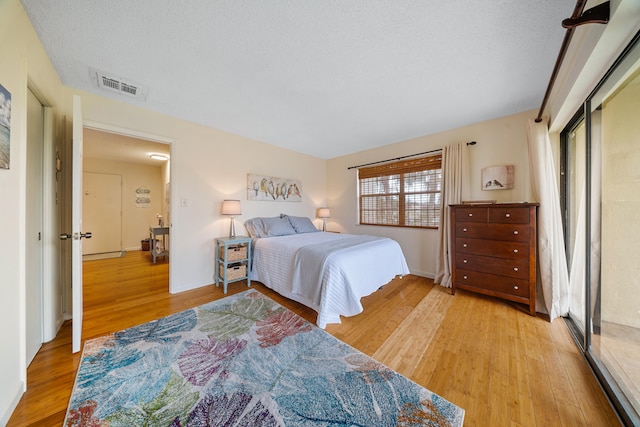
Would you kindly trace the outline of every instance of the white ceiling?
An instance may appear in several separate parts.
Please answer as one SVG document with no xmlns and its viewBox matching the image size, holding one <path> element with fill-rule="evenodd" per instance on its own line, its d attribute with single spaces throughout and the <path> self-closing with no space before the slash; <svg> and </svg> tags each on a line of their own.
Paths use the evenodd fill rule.
<svg viewBox="0 0 640 427">
<path fill-rule="evenodd" d="M 180 3 L 168 0 L 21 0 L 64 85 L 128 102 L 139 106 L 321 158 L 331 158 L 519 112 L 539 108 L 565 32 L 560 22 L 572 14 L 575 0 L 221 0 L 192 0 Z M 97 88 L 91 77 L 90 69 L 106 72 L 149 88 L 144 102 Z"/>
</svg>

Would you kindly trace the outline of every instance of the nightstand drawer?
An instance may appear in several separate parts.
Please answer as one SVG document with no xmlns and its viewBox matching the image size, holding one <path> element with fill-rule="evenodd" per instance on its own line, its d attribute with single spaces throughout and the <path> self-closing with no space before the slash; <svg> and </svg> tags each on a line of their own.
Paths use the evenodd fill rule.
<svg viewBox="0 0 640 427">
<path fill-rule="evenodd" d="M 245 245 L 243 246 L 234 246 L 236 247 L 231 246 L 227 248 L 227 261 L 234 261 L 247 259 L 247 246 Z M 224 246 L 220 246 L 220 251 L 223 255 L 224 251 Z"/>
<path fill-rule="evenodd" d="M 246 264 L 233 264 L 226 267 L 226 276 L 228 281 L 237 280 L 235 279 L 245 278 L 247 275 L 247 268 Z M 224 265 L 219 265 L 219 273 L 221 277 L 224 277 L 225 271 Z"/>
</svg>

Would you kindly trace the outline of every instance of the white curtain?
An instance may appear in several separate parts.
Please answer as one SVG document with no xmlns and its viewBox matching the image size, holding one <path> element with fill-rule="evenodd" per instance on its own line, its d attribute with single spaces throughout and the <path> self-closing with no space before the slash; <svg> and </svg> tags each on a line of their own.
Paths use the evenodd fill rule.
<svg viewBox="0 0 640 427">
<path fill-rule="evenodd" d="M 452 263 L 450 248 L 451 243 L 450 204 L 459 204 L 464 196 L 468 194 L 468 184 L 466 184 L 466 174 L 468 170 L 468 160 L 467 154 L 468 148 L 466 143 L 457 143 L 443 148 L 442 155 L 442 182 L 440 216 L 440 225 L 438 231 L 438 244 L 436 256 L 436 271 L 434 282 L 440 284 L 444 287 L 451 287 L 452 283 L 451 279 Z"/>
<path fill-rule="evenodd" d="M 556 176 L 546 121 L 537 123 L 532 118 L 528 124 L 528 142 L 531 180 L 534 196 L 540 203 L 538 210 L 538 262 L 539 270 L 538 281 L 541 285 L 544 303 L 551 320 L 567 314 L 569 310 L 569 284 L 563 235 L 563 231 Z"/>
</svg>

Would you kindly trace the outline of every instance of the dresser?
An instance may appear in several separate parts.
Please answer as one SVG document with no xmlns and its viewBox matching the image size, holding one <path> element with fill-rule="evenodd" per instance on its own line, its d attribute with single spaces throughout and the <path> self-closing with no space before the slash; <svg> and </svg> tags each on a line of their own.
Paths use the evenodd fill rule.
<svg viewBox="0 0 640 427">
<path fill-rule="evenodd" d="M 450 205 L 452 236 L 452 246 L 451 250 L 453 266 L 452 275 L 452 291 L 462 289 L 528 305 L 530 315 L 535 316 L 536 290 L 536 253 L 537 231 L 537 202 L 536 203 L 474 204 Z"/>
</svg>

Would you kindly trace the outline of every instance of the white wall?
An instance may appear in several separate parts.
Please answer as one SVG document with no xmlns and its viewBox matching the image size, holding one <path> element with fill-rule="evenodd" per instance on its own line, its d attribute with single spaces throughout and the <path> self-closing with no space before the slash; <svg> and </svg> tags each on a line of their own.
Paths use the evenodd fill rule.
<svg viewBox="0 0 640 427">
<path fill-rule="evenodd" d="M 61 97 L 62 86 L 31 25 L 21 5 L 18 0 L 2 0 L 0 4 L 0 43 L 2 50 L 0 57 L 0 82 L 12 95 L 12 115 L 10 148 L 11 162 L 9 170 L 0 169 L 0 199 L 3 207 L 0 211 L 0 234 L 2 241 L 0 248 L 0 340 L 2 344 L 0 353 L 0 426 L 5 424 L 24 390 L 26 378 L 25 349 L 25 213 L 27 101 L 27 86 L 33 87 L 46 105 L 54 107 L 54 121 L 59 123 L 59 112 L 56 103 Z M 53 308 L 52 313 L 59 313 L 58 308 Z M 44 236 L 45 241 L 49 241 L 51 236 Z"/>
<path fill-rule="evenodd" d="M 122 249 L 127 250 L 136 250 L 140 249 L 141 240 L 149 237 L 149 226 L 157 223 L 158 219 L 156 215 L 162 213 L 164 186 L 162 180 L 162 170 L 160 166 L 154 166 L 89 158 L 83 158 L 83 168 L 85 172 L 107 173 L 122 176 L 122 198 L 121 229 L 114 230 L 105 223 L 101 230 L 97 230 L 95 223 L 92 231 L 95 236 L 97 232 L 121 233 Z M 144 187 L 150 190 L 150 202 L 148 207 L 140 208 L 136 206 L 136 195 L 135 190 L 140 187 Z"/>
<path fill-rule="evenodd" d="M 469 147 L 469 158 L 470 200 L 523 201 L 533 201 L 529 174 L 528 151 L 526 139 L 526 126 L 528 119 L 535 117 L 535 111 L 530 111 L 414 139 L 350 155 L 329 160 L 327 168 L 327 197 L 332 216 L 327 223 L 328 229 L 356 234 L 371 234 L 389 237 L 398 241 L 402 248 L 412 273 L 432 278 L 435 273 L 435 265 L 437 230 L 357 225 L 356 178 L 356 169 L 347 170 L 348 167 L 437 149 L 453 143 L 474 141 L 478 144 Z M 510 190 L 483 191 L 481 183 L 481 168 L 491 166 L 508 164 L 515 165 L 515 179 L 514 188 Z"/>
</svg>

